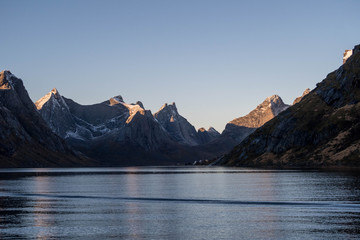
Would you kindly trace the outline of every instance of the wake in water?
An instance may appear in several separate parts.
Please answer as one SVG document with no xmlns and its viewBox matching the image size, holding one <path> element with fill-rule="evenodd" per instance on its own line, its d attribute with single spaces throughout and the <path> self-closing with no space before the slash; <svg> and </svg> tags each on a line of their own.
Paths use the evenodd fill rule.
<svg viewBox="0 0 360 240">
<path fill-rule="evenodd" d="M 82 199 L 105 200 L 133 201 L 144 202 L 168 202 L 181 203 L 204 204 L 236 205 L 273 206 L 283 206 L 316 207 L 348 208 L 360 210 L 360 204 L 337 203 L 331 202 L 315 202 L 275 201 L 248 201 L 232 200 L 210 199 L 199 199 L 165 198 L 160 198 L 138 197 L 121 197 L 99 196 L 68 195 L 48 194 L 22 193 L 6 193 L 2 192 L 4 193 L 0 193 L 0 197 L 19 197 L 42 198 L 47 198 L 70 199 Z"/>
</svg>

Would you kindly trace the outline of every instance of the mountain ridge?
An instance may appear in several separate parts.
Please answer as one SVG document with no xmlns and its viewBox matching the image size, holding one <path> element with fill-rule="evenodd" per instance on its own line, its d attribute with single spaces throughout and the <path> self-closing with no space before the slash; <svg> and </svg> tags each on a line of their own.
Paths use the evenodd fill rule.
<svg viewBox="0 0 360 240">
<path fill-rule="evenodd" d="M 321 167 L 360 166 L 360 120 L 360 44 L 353 49 L 352 54 L 343 65 L 336 70 L 328 74 L 324 80 L 317 84 L 316 88 L 308 94 L 299 102 L 283 112 L 250 135 L 218 163 L 231 166 L 271 167 L 281 168 L 286 167 Z"/>
</svg>

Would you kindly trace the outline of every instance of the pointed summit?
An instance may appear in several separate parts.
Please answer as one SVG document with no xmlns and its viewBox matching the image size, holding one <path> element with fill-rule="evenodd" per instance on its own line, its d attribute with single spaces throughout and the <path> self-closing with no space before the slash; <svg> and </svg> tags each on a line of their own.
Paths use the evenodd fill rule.
<svg viewBox="0 0 360 240">
<path fill-rule="evenodd" d="M 67 109 L 67 106 L 65 102 L 60 94 L 56 88 L 53 88 L 52 90 L 43 97 L 39 99 L 39 100 L 35 102 L 35 105 L 38 110 L 41 110 L 45 104 L 54 104 L 60 106 L 66 107 Z"/>
<path fill-rule="evenodd" d="M 274 102 L 274 103 L 277 102 L 281 101 L 282 103 L 282 100 L 279 96 L 275 94 L 276 95 L 273 95 L 269 97 L 268 97 L 263 101 Z"/>
<path fill-rule="evenodd" d="M 201 142 L 194 127 L 183 117 L 179 114 L 176 105 L 174 101 L 171 105 L 166 103 L 161 107 L 159 111 L 154 114 L 155 119 L 156 119 L 169 134 L 176 141 L 183 144 L 192 145 L 197 145 Z"/>
<path fill-rule="evenodd" d="M 57 89 L 55 88 L 54 87 L 51 91 L 52 93 L 56 95 L 57 94 L 59 94 Z"/>
<path fill-rule="evenodd" d="M 34 103 L 43 118 L 48 124 L 51 129 L 57 134 L 62 137 L 66 136 L 69 126 L 71 126 L 70 129 L 73 130 L 75 129 L 75 121 L 71 115 L 70 111 L 68 106 L 59 92 L 55 87 L 51 91 Z"/>
<path fill-rule="evenodd" d="M 231 121 L 230 124 L 251 128 L 258 128 L 289 107 L 289 105 L 285 104 L 284 103 L 281 98 L 277 95 L 272 95 L 266 99 L 252 111 L 247 115 L 243 117 L 237 118 Z"/>
</svg>

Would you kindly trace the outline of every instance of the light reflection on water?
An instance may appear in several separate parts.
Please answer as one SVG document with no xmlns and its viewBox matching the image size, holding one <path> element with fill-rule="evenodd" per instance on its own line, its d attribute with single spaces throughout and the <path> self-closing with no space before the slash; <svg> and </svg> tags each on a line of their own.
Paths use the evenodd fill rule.
<svg viewBox="0 0 360 240">
<path fill-rule="evenodd" d="M 360 238 L 360 177 L 353 173 L 290 171 L 265 171 L 230 168 L 147 168 L 48 169 L 0 170 L 0 239 L 59 239 L 106 239 L 110 238 L 123 239 L 356 239 Z"/>
</svg>

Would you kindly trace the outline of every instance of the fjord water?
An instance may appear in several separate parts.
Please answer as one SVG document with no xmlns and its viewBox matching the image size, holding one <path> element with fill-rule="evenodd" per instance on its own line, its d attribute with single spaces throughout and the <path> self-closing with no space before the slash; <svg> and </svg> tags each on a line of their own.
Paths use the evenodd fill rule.
<svg viewBox="0 0 360 240">
<path fill-rule="evenodd" d="M 360 239 L 360 176 L 355 173 L 323 172 L 313 171 L 275 171 L 229 168 L 220 168 L 143 167 L 139 168 L 49 169 L 0 169 L 0 239 L 186 239 Z"/>
</svg>

